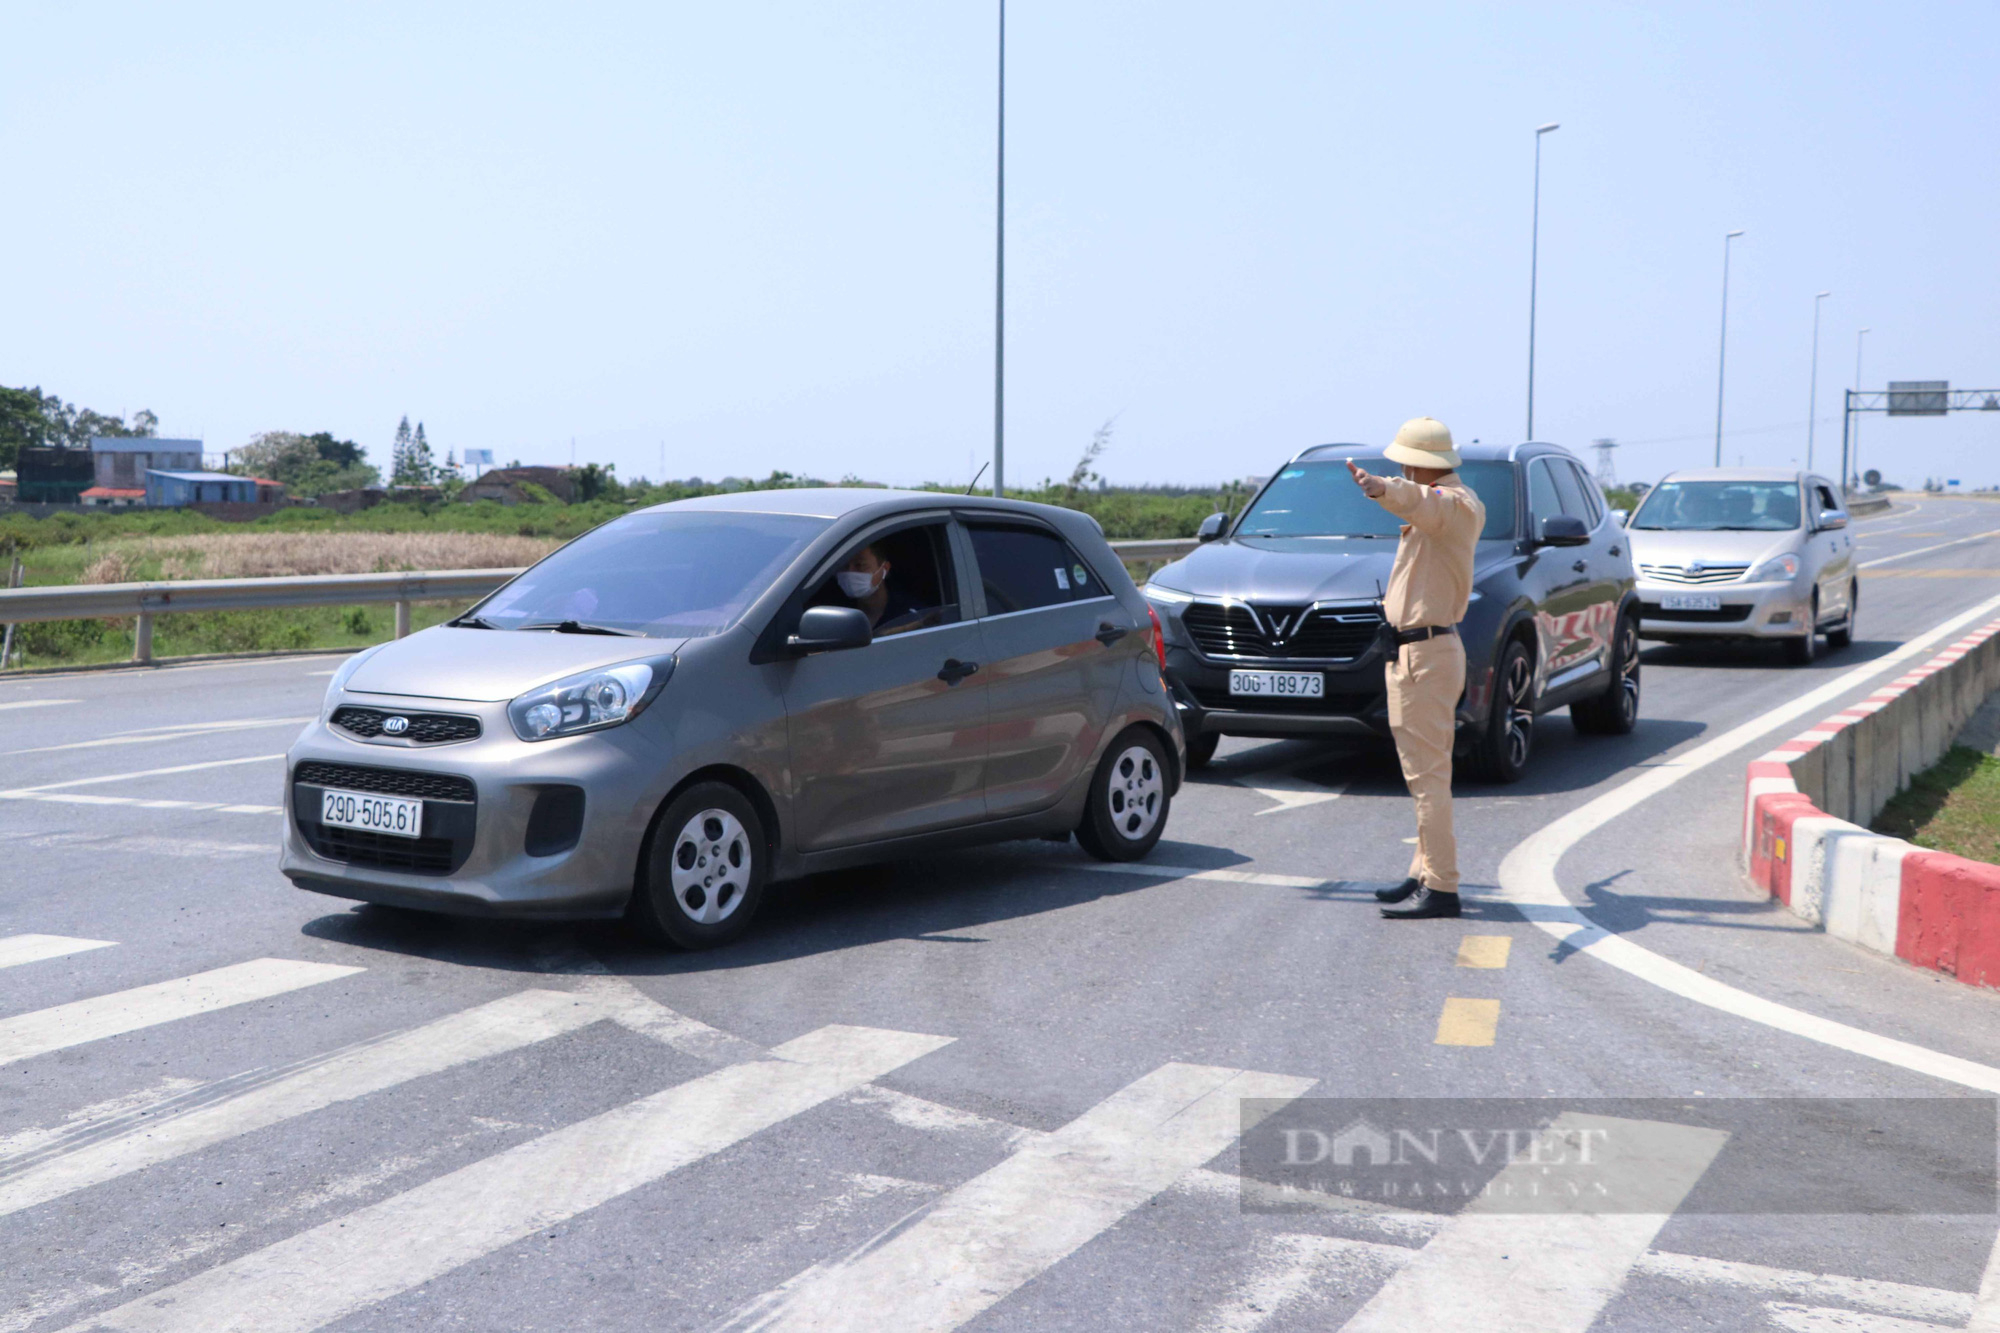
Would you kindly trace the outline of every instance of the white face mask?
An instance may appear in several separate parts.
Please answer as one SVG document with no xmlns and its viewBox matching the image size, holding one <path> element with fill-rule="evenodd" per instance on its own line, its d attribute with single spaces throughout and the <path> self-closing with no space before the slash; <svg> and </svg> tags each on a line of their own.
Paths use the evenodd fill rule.
<svg viewBox="0 0 2000 1333">
<path fill-rule="evenodd" d="M 875 591 L 877 584 L 877 574 L 849 571 L 843 571 L 837 574 L 837 581 L 843 593 L 852 599 L 859 600 L 868 596 Z"/>
</svg>

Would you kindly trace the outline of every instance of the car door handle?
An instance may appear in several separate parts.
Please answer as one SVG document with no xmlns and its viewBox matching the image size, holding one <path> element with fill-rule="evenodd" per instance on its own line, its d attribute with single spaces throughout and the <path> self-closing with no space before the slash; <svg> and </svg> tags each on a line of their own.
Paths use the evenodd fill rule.
<svg viewBox="0 0 2000 1333">
<path fill-rule="evenodd" d="M 1614 558 L 1623 555 L 1622 548 L 1616 545 L 1609 547 L 1609 554 Z"/>
<path fill-rule="evenodd" d="M 1102 644 L 1108 648 L 1134 630 L 1132 626 L 1120 626 L 1110 622 L 1101 622 L 1094 637 Z"/>
<path fill-rule="evenodd" d="M 970 676 L 979 670 L 979 664 L 975 661 L 961 661 L 957 659 L 948 659 L 936 676 L 949 686 L 955 685 L 961 680 Z"/>
<path fill-rule="evenodd" d="M 1571 567 L 1575 572 L 1584 573 L 1588 567 L 1586 560 L 1579 559 L 1574 561 Z"/>
</svg>

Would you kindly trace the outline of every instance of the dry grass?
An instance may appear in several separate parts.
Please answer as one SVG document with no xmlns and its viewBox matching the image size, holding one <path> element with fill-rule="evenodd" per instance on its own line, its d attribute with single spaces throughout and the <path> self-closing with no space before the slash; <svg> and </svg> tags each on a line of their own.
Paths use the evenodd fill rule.
<svg viewBox="0 0 2000 1333">
<path fill-rule="evenodd" d="M 130 539 L 106 545 L 82 573 L 82 583 L 111 583 L 149 577 L 169 579 L 263 577 L 425 570 L 506 568 L 528 565 L 560 544 L 556 539 L 485 533 L 272 532 Z"/>
</svg>

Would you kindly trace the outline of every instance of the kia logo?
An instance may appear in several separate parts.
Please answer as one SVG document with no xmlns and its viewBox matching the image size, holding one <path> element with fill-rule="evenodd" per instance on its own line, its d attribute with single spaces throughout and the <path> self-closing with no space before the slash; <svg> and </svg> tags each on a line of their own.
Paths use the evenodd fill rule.
<svg viewBox="0 0 2000 1333">
<path fill-rule="evenodd" d="M 404 716 L 394 715 L 385 718 L 382 723 L 382 731 L 389 735 L 401 735 L 409 729 L 409 720 Z"/>
</svg>

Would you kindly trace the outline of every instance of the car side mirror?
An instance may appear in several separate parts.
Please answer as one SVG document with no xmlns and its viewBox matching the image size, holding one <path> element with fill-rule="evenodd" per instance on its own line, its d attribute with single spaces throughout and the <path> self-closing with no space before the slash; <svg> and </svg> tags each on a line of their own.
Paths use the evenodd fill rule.
<svg viewBox="0 0 2000 1333">
<path fill-rule="evenodd" d="M 1228 513 L 1216 512 L 1204 518 L 1197 529 L 1196 538 L 1198 542 L 1205 543 L 1212 541 L 1221 536 L 1228 522 Z"/>
<path fill-rule="evenodd" d="M 1819 514 L 1816 524 L 1817 530 L 1836 530 L 1845 528 L 1848 524 L 1848 516 L 1845 511 L 1837 510 L 1824 510 Z"/>
<path fill-rule="evenodd" d="M 806 609 L 801 616 L 797 631 L 787 638 L 786 645 L 794 654 L 805 655 L 820 652 L 864 647 L 872 642 L 872 627 L 866 614 L 860 608 L 839 606 L 819 606 Z"/>
<path fill-rule="evenodd" d="M 1571 515 L 1555 515 L 1543 520 L 1537 544 L 1544 546 L 1566 547 L 1586 545 L 1590 540 L 1589 533 L 1581 519 Z"/>
</svg>

